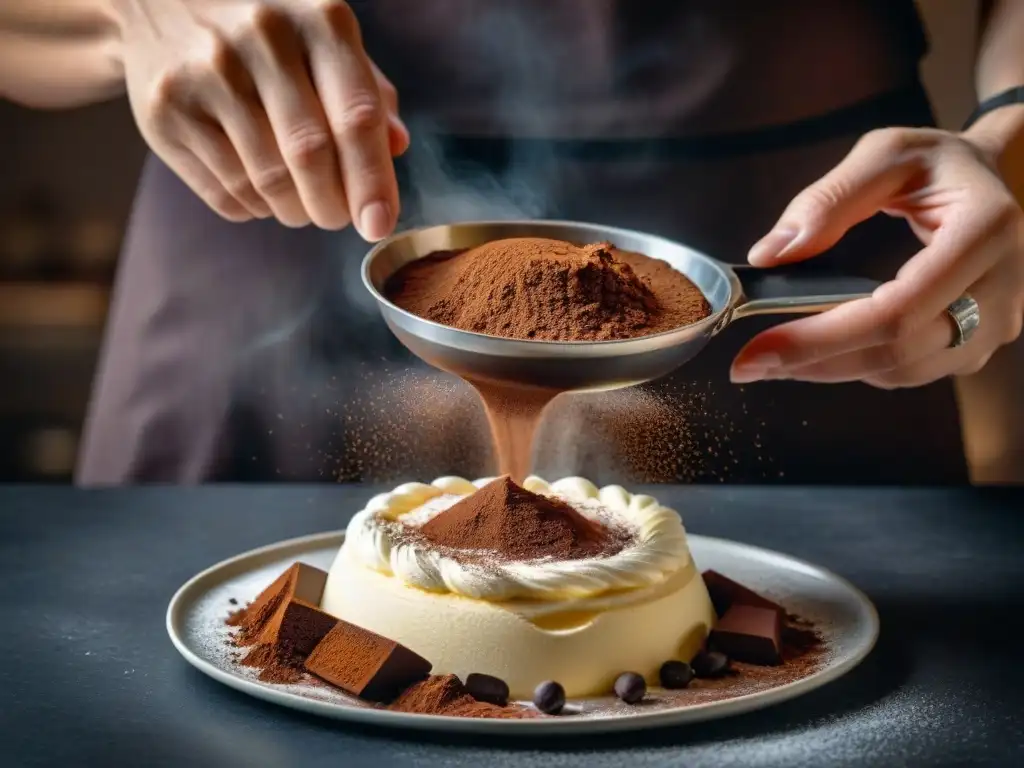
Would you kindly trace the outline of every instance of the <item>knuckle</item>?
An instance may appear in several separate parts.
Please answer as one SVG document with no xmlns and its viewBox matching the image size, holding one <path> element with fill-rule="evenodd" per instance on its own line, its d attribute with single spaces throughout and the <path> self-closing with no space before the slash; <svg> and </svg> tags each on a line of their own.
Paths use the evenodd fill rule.
<svg viewBox="0 0 1024 768">
<path fill-rule="evenodd" d="M 989 353 L 973 360 L 961 368 L 957 373 L 959 375 L 971 375 L 980 372 L 988 363 L 992 355 Z"/>
<path fill-rule="evenodd" d="M 861 143 L 865 146 L 890 154 L 900 155 L 920 145 L 921 141 L 921 133 L 915 130 L 901 127 L 887 127 L 872 130 L 862 138 Z"/>
<path fill-rule="evenodd" d="M 156 77 L 153 82 L 144 109 L 146 116 L 149 120 L 159 122 L 168 118 L 176 103 L 184 96 L 187 86 L 185 74 L 181 68 L 174 68 L 164 72 Z"/>
<path fill-rule="evenodd" d="M 380 99 L 373 94 L 366 93 L 350 98 L 333 128 L 340 135 L 355 134 L 364 134 L 379 129 L 383 122 L 384 115 Z"/>
<path fill-rule="evenodd" d="M 907 341 L 918 328 L 918 321 L 913 315 L 900 310 L 894 310 L 886 313 L 883 317 L 881 325 L 883 342 L 892 347 L 905 346 Z"/>
<path fill-rule="evenodd" d="M 216 36 L 211 38 L 206 48 L 204 56 L 199 63 L 209 74 L 219 77 L 225 77 L 231 73 L 234 60 L 234 51 L 232 47 L 225 39 Z"/>
<path fill-rule="evenodd" d="M 254 188 L 262 195 L 266 197 L 279 197 L 288 193 L 293 187 L 291 175 L 287 167 L 280 165 L 269 165 L 261 168 L 253 174 L 252 183 Z"/>
<path fill-rule="evenodd" d="M 285 14 L 275 7 L 265 2 L 253 5 L 243 27 L 249 34 L 256 36 L 274 35 L 289 23 Z"/>
<path fill-rule="evenodd" d="M 318 126 L 306 126 L 291 129 L 282 143 L 282 153 L 289 161 L 299 167 L 306 169 L 314 167 L 324 162 L 327 157 L 333 154 L 334 142 L 330 133 Z"/>
<path fill-rule="evenodd" d="M 265 3 L 254 4 L 235 30 L 234 36 L 242 47 L 253 54 L 275 56 L 289 36 L 294 30 L 288 17 L 280 9 Z"/>
<path fill-rule="evenodd" d="M 1024 330 L 1024 312 L 1019 311 L 1012 313 L 1007 326 L 1006 332 L 1003 337 L 1003 344 L 1009 344 L 1015 342 L 1021 335 Z"/>
<path fill-rule="evenodd" d="M 248 177 L 238 177 L 226 181 L 225 186 L 228 192 L 235 198 L 239 200 L 247 200 L 251 201 L 259 198 L 254 188 Z"/>
<path fill-rule="evenodd" d="M 1019 234 L 1021 228 L 1024 224 L 1024 211 L 1008 191 L 1000 201 L 993 205 L 991 212 L 993 225 L 1001 230 L 1005 230 L 1015 235 Z"/>
<path fill-rule="evenodd" d="M 360 39 L 360 28 L 358 18 L 349 4 L 338 0 L 319 0 L 313 4 L 313 13 L 317 19 L 321 21 L 332 36 L 338 39 L 352 42 Z"/>
<path fill-rule="evenodd" d="M 868 384 L 875 388 L 888 391 L 898 389 L 901 385 L 893 378 L 892 374 L 879 374 L 863 380 Z"/>
<path fill-rule="evenodd" d="M 251 217 L 240 205 L 233 195 L 226 189 L 222 187 L 209 190 L 202 196 L 216 213 L 223 218 L 235 222 L 247 221 Z"/>
<path fill-rule="evenodd" d="M 916 347 L 899 336 L 896 340 L 882 345 L 877 350 L 877 358 L 876 363 L 884 370 L 896 370 L 908 365 L 912 361 Z"/>
</svg>

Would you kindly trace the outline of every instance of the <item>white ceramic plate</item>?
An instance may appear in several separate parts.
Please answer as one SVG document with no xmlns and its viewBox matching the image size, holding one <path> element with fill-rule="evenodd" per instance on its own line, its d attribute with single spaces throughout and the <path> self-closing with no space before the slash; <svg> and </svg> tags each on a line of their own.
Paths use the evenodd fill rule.
<svg viewBox="0 0 1024 768">
<path fill-rule="evenodd" d="M 416 729 L 486 733 L 529 732 L 534 735 L 603 732 L 685 724 L 738 714 L 777 704 L 819 688 L 853 669 L 872 649 L 879 631 L 877 612 L 866 596 L 845 580 L 817 566 L 771 551 L 720 539 L 689 535 L 687 541 L 699 569 L 714 569 L 780 602 L 789 610 L 814 621 L 829 647 L 823 664 L 814 673 L 793 682 L 723 700 L 667 707 L 623 707 L 606 712 L 593 700 L 597 713 L 521 720 L 463 718 L 400 713 L 365 707 L 341 692 L 324 686 L 270 684 L 256 680 L 258 671 L 240 666 L 233 658 L 224 619 L 234 606 L 228 601 L 233 597 L 244 606 L 297 559 L 327 570 L 344 538 L 344 532 L 332 532 L 284 541 L 227 559 L 192 578 L 172 597 L 165 620 L 173 644 L 190 664 L 214 679 L 257 698 L 318 715 L 353 722 Z"/>
</svg>

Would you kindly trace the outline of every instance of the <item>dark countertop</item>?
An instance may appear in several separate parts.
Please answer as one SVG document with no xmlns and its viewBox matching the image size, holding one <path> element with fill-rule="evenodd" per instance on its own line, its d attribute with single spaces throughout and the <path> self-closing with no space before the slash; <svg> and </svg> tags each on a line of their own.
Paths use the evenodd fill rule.
<svg viewBox="0 0 1024 768">
<path fill-rule="evenodd" d="M 250 699 L 201 675 L 177 655 L 165 633 L 164 613 L 171 594 L 194 573 L 226 557 L 288 537 L 343 527 L 348 517 L 378 488 L 328 486 L 165 488 L 89 491 L 60 488 L 0 487 L 0 742 L 3 766 L 294 766 L 374 765 L 465 766 L 751 766 L 1024 765 L 1024 642 L 1009 628 L 1024 612 L 1024 489 L 945 490 L 662 487 L 651 490 L 683 513 L 688 530 L 774 548 L 833 569 L 865 590 L 879 608 L 883 632 L 874 653 L 848 676 L 805 697 L 765 711 L 691 727 L 577 740 L 507 742 L 433 737 L 346 726 Z"/>
</svg>

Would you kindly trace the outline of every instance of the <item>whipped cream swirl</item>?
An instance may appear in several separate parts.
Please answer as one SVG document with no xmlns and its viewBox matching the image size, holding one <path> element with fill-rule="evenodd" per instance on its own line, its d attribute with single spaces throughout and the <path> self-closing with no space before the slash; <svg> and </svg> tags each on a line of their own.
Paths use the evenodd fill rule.
<svg viewBox="0 0 1024 768">
<path fill-rule="evenodd" d="M 474 482 L 458 477 L 441 477 L 431 483 L 407 483 L 374 498 L 349 522 L 344 550 L 361 565 L 401 580 L 407 585 L 433 592 L 446 593 L 495 602 L 517 599 L 560 600 L 590 597 L 612 591 L 654 586 L 691 562 L 681 517 L 649 495 L 631 494 L 619 485 L 599 487 L 581 477 L 568 477 L 550 484 L 533 475 L 522 484 L 528 491 L 561 499 L 592 519 L 610 518 L 635 535 L 633 541 L 616 554 L 573 560 L 543 560 L 489 563 L 486 567 L 457 561 L 423 541 L 404 541 L 397 530 L 396 521 L 417 527 L 496 478 L 484 478 Z"/>
</svg>

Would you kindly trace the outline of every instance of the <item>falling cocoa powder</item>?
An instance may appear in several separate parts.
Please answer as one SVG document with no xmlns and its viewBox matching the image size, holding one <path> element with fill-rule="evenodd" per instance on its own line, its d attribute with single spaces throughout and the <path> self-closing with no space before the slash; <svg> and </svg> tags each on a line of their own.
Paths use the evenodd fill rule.
<svg viewBox="0 0 1024 768">
<path fill-rule="evenodd" d="M 508 475 L 517 482 L 523 482 L 531 470 L 535 437 L 546 407 L 560 393 L 556 390 L 544 389 L 489 382 L 470 381 L 481 397 L 487 417 L 500 472 Z"/>
<path fill-rule="evenodd" d="M 519 486 L 506 476 L 491 482 L 439 514 L 417 529 L 418 534 L 435 546 L 458 552 L 484 551 L 497 560 L 527 561 L 548 558 L 568 560 L 615 554 L 630 541 L 630 535 L 621 529 L 605 526 L 589 519 L 561 500 L 533 493 Z"/>
<path fill-rule="evenodd" d="M 667 264 L 640 254 L 621 252 L 607 242 L 578 246 L 565 241 L 541 238 L 513 238 L 494 241 L 465 251 L 435 253 L 406 264 L 389 280 L 384 293 L 397 305 L 424 318 L 459 329 L 507 338 L 554 341 L 595 341 L 631 338 L 657 333 L 699 321 L 711 313 L 710 305 L 695 284 Z"/>
<path fill-rule="evenodd" d="M 518 705 L 499 706 L 495 704 L 479 701 L 473 698 L 455 674 L 432 676 L 407 688 L 388 708 L 393 711 L 411 713 L 480 718 L 503 719 L 520 719 L 538 716 L 534 712 Z"/>
<path fill-rule="evenodd" d="M 666 262 L 619 249 L 606 242 L 579 246 L 565 241 L 541 238 L 512 238 L 495 241 L 463 251 L 437 252 L 406 264 L 387 281 L 384 294 L 399 307 L 432 321 L 463 330 L 511 339 L 578 342 L 629 339 L 663 332 L 700 321 L 711 314 L 711 306 L 698 287 Z M 526 387 L 513 382 L 475 380 L 464 371 L 453 370 L 475 386 L 485 406 L 500 471 L 521 483 L 530 471 L 534 438 L 546 407 L 559 393 L 558 388 Z"/>
</svg>

